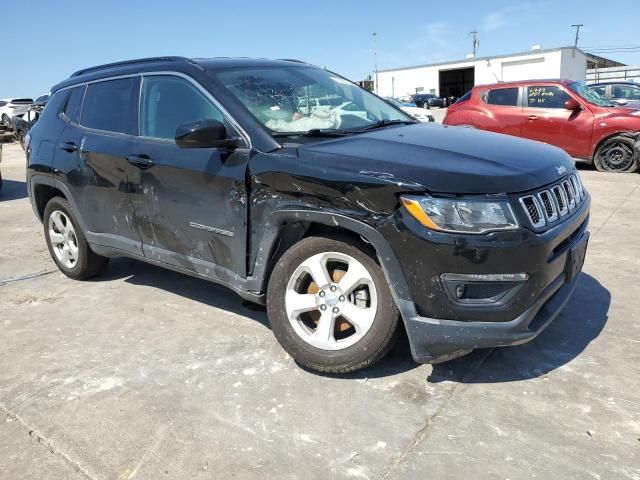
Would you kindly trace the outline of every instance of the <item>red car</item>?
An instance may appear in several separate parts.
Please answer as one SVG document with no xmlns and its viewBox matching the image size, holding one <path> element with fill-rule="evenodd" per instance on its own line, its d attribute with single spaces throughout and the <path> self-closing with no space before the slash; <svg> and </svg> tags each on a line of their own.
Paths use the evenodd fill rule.
<svg viewBox="0 0 640 480">
<path fill-rule="evenodd" d="M 560 147 L 577 160 L 593 163 L 599 171 L 615 172 L 632 172 L 637 170 L 640 163 L 640 111 L 619 107 L 590 90 L 584 83 L 568 80 L 540 81 L 510 82 L 476 86 L 449 109 L 443 123 L 449 125 L 466 126 L 536 140 Z"/>
</svg>

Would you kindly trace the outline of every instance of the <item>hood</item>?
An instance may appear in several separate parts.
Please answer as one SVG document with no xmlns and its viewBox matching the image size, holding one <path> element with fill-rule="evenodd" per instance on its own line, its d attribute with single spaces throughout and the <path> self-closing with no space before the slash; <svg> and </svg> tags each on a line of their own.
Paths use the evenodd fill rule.
<svg viewBox="0 0 640 480">
<path fill-rule="evenodd" d="M 324 167 L 348 170 L 360 175 L 386 179 L 394 183 L 419 184 L 429 191 L 456 194 L 482 194 L 515 193 L 531 190 L 555 181 L 574 168 L 574 162 L 563 150 L 543 143 L 462 127 L 450 127 L 432 124 L 417 124 L 408 126 L 390 127 L 336 139 L 301 145 L 298 150 L 301 160 L 321 163 Z"/>
<path fill-rule="evenodd" d="M 625 100 L 624 104 L 617 103 L 619 102 L 615 101 L 612 102 L 616 104 L 615 107 L 611 107 L 616 110 L 623 109 L 625 109 L 640 110 L 640 100 Z"/>
</svg>

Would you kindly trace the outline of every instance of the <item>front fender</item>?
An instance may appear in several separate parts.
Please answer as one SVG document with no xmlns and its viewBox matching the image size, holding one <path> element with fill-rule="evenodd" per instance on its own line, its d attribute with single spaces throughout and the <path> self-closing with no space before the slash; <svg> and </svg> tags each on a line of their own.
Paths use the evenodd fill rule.
<svg viewBox="0 0 640 480">
<path fill-rule="evenodd" d="M 332 227 L 339 227 L 359 235 L 374 248 L 390 289 L 392 295 L 403 316 L 415 314 L 415 307 L 411 299 L 410 291 L 401 266 L 394 252 L 387 241 L 374 227 L 352 218 L 337 213 L 314 211 L 299 209 L 287 209 L 273 212 L 266 228 L 260 245 L 260 249 L 253 267 L 253 274 L 248 280 L 248 286 L 250 291 L 264 291 L 266 287 L 267 269 L 270 264 L 269 260 L 276 245 L 283 226 L 286 222 L 304 222 L 317 223 Z"/>
</svg>

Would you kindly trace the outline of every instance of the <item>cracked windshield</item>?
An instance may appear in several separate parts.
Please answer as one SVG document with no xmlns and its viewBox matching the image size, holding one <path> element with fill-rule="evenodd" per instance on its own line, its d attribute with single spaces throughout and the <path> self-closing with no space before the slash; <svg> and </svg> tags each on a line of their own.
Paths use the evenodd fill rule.
<svg viewBox="0 0 640 480">
<path fill-rule="evenodd" d="M 257 120 L 274 133 L 304 134 L 312 130 L 334 130 L 343 131 L 356 130 L 380 123 L 394 122 L 413 122 L 410 118 L 382 100 L 345 79 L 325 70 L 305 67 L 266 67 L 264 68 L 236 69 L 220 73 L 216 76 L 223 84 L 253 115 Z"/>
</svg>

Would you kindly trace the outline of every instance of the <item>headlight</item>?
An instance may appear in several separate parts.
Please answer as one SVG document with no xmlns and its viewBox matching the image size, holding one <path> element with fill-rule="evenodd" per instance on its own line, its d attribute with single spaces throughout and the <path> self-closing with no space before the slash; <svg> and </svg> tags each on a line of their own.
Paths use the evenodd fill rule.
<svg viewBox="0 0 640 480">
<path fill-rule="evenodd" d="M 424 195 L 422 196 L 402 196 L 401 200 L 403 205 L 410 214 L 423 225 L 434 230 L 461 233 L 479 234 L 496 230 L 509 230 L 518 228 L 518 223 L 510 205 L 506 200 L 491 199 L 439 198 Z"/>
</svg>

